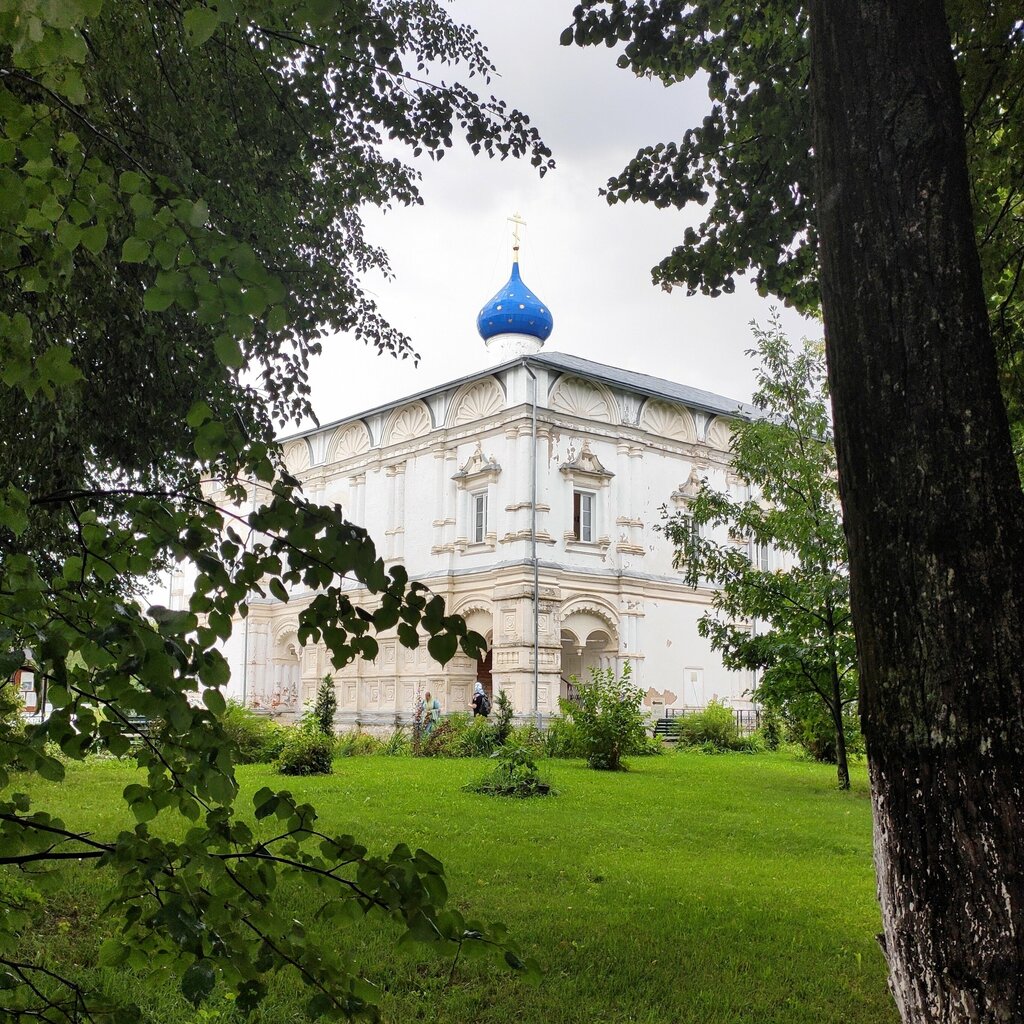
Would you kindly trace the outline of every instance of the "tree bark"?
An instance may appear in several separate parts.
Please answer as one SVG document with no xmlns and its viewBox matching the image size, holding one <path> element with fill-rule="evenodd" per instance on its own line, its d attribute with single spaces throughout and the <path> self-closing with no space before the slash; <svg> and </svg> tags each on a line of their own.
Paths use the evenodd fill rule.
<svg viewBox="0 0 1024 1024">
<path fill-rule="evenodd" d="M 840 680 L 834 662 L 831 668 L 832 697 L 828 707 L 833 719 L 836 741 L 836 755 L 838 786 L 839 790 L 850 790 L 850 781 L 843 714 L 843 706 Z"/>
<path fill-rule="evenodd" d="M 861 682 L 860 705 L 871 776 L 877 873 L 891 986 L 904 1022 L 1024 1022 L 1024 504 L 996 374 L 971 213 L 961 106 L 942 2 L 924 0 L 811 0 L 812 89 L 823 305 Z"/>
</svg>

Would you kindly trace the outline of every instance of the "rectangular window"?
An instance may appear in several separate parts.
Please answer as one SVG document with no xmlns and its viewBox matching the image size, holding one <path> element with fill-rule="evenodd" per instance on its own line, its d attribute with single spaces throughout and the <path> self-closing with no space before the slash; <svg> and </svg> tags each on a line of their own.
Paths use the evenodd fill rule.
<svg viewBox="0 0 1024 1024">
<path fill-rule="evenodd" d="M 756 568 L 763 572 L 767 572 L 771 570 L 770 545 L 766 543 L 754 542 L 754 564 Z"/>
<path fill-rule="evenodd" d="M 486 491 L 472 495 L 473 521 L 473 543 L 482 543 L 486 540 L 487 524 L 487 496 Z"/>
<path fill-rule="evenodd" d="M 593 542 L 594 538 L 593 524 L 594 520 L 594 495 L 588 492 L 574 491 L 573 522 L 573 534 L 576 540 L 589 543 Z"/>
</svg>

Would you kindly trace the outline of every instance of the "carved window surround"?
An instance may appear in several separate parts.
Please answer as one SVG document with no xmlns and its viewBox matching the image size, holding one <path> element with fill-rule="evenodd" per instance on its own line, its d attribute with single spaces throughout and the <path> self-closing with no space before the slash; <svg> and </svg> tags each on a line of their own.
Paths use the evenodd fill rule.
<svg viewBox="0 0 1024 1024">
<path fill-rule="evenodd" d="M 477 489 L 482 486 L 496 482 L 501 472 L 501 467 L 494 458 L 485 456 L 482 450 L 480 443 L 465 464 L 452 478 L 460 490 Z"/>
<path fill-rule="evenodd" d="M 605 468 L 598 458 L 590 449 L 589 442 L 585 441 L 577 458 L 570 462 L 563 463 L 559 470 L 574 487 L 580 487 L 598 489 L 607 486 L 615 474 Z"/>
</svg>

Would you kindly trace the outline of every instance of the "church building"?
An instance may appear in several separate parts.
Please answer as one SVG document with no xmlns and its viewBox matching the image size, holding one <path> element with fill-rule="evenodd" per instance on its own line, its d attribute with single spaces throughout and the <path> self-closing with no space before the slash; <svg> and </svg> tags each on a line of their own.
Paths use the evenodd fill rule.
<svg viewBox="0 0 1024 1024">
<path fill-rule="evenodd" d="M 621 669 L 627 661 L 652 713 L 704 706 L 712 697 L 750 708 L 751 675 L 728 671 L 696 629 L 710 592 L 686 586 L 666 538 L 656 530 L 664 509 L 684 509 L 706 477 L 715 488 L 746 489 L 729 469 L 730 421 L 754 412 L 740 403 L 677 383 L 546 349 L 554 324 L 551 312 L 521 278 L 517 248 L 509 280 L 478 314 L 477 323 L 491 365 L 442 385 L 285 440 L 285 462 L 313 500 L 342 504 L 347 517 L 368 529 L 387 565 L 400 563 L 489 641 L 489 652 L 479 664 L 460 654 L 443 668 L 422 647 L 409 651 L 392 634 L 381 635 L 379 657 L 334 671 L 324 646 L 298 644 L 297 613 L 315 595 L 295 592 L 287 604 L 270 597 L 252 602 L 247 620 L 236 628 L 228 645 L 233 695 L 254 707 L 285 715 L 299 714 L 327 673 L 333 675 L 338 696 L 338 725 L 384 728 L 409 719 L 418 697 L 429 689 L 446 712 L 466 710 L 477 678 L 493 696 L 504 689 L 519 716 L 549 716 L 593 666 Z M 373 608 L 372 598 L 354 589 L 352 600 Z"/>
</svg>

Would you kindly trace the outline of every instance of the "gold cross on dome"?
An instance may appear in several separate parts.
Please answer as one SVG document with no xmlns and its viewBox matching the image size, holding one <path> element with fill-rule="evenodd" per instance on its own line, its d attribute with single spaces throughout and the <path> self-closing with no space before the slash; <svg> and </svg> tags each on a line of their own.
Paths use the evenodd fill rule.
<svg viewBox="0 0 1024 1024">
<path fill-rule="evenodd" d="M 514 225 L 513 232 L 513 249 L 514 259 L 518 261 L 518 254 L 520 246 L 520 227 L 526 227 L 526 222 L 517 211 L 510 217 L 506 219 Z"/>
</svg>

